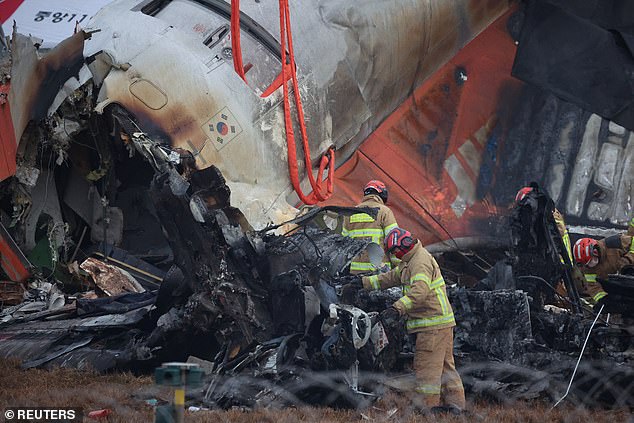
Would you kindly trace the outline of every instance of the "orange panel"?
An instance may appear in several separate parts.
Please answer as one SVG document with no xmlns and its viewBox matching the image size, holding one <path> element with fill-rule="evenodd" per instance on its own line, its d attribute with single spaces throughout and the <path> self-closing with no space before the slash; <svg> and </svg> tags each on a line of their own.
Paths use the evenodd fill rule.
<svg viewBox="0 0 634 423">
<path fill-rule="evenodd" d="M 4 23 L 14 14 L 17 9 L 25 0 L 5 0 L 0 3 L 0 23 Z"/>
<path fill-rule="evenodd" d="M 8 101 L 7 97 L 9 92 L 10 84 L 0 85 L 0 181 L 5 179 L 15 174 L 16 168 L 16 157 L 17 145 Z"/>
<path fill-rule="evenodd" d="M 487 201 L 487 187 L 491 185 L 497 145 L 502 130 L 498 124 L 497 112 L 499 105 L 516 98 L 522 83 L 511 77 L 511 69 L 515 53 L 515 44 L 505 29 L 511 10 L 491 25 L 421 86 L 364 142 L 351 158 L 336 171 L 335 193 L 329 204 L 355 204 L 360 200 L 362 188 L 369 179 L 377 178 L 385 181 L 390 191 L 389 205 L 393 210 L 400 225 L 410 230 L 428 244 L 454 238 L 487 235 L 495 230 L 493 221 L 499 210 Z"/>
<path fill-rule="evenodd" d="M 0 222 L 0 267 L 12 281 L 21 282 L 31 276 L 31 265 L 21 251 L 17 246 L 3 225 Z"/>
</svg>

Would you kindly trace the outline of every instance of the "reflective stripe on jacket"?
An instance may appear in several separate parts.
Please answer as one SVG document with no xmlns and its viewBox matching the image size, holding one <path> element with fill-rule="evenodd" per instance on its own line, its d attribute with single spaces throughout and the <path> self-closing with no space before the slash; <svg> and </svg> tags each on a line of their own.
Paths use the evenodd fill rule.
<svg viewBox="0 0 634 423">
<path fill-rule="evenodd" d="M 358 213 L 350 216 L 346 216 L 343 225 L 342 235 L 354 238 L 362 238 L 378 244 L 384 250 L 384 240 L 386 236 L 390 231 L 398 226 L 393 213 L 383 202 L 379 196 L 372 194 L 363 197 L 362 202 L 356 207 L 370 207 L 379 209 L 376 219 L 365 213 Z M 350 271 L 352 274 L 371 271 L 374 272 L 378 270 L 370 261 L 367 253 L 363 252 L 351 262 Z M 392 256 L 390 260 L 385 253 L 382 262 L 381 267 L 391 268 L 397 265 L 399 260 Z"/>
<path fill-rule="evenodd" d="M 403 296 L 392 305 L 402 313 L 407 315 L 407 328 L 409 333 L 418 332 L 456 326 L 452 308 L 447 297 L 445 282 L 436 261 L 418 240 L 413 249 L 404 256 L 400 264 L 390 272 L 363 278 L 363 284 L 366 289 L 384 289 L 400 285 L 403 290 Z"/>
</svg>

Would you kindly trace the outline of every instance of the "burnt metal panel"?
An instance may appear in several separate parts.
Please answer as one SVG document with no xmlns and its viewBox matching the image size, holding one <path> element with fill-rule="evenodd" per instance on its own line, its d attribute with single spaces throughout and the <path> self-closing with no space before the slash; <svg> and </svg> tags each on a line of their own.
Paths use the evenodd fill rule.
<svg viewBox="0 0 634 423">
<path fill-rule="evenodd" d="M 0 223 L 0 257 L 2 269 L 5 273 L 12 281 L 21 282 L 25 280 L 31 276 L 31 270 L 32 266 L 12 238 L 2 223 Z"/>
<path fill-rule="evenodd" d="M 29 121 L 42 119 L 46 117 L 49 108 L 61 88 L 68 79 L 77 75 L 84 63 L 83 54 L 84 44 L 87 34 L 81 31 L 63 41 L 56 47 L 40 58 L 30 38 L 18 33 L 14 30 L 11 49 L 12 50 L 11 89 L 9 93 L 9 101 L 15 137 L 19 144 L 23 133 Z"/>
</svg>

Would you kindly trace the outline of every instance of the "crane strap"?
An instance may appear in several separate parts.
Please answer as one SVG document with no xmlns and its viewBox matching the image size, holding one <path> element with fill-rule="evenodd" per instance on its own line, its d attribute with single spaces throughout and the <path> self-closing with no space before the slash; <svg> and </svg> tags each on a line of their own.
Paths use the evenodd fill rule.
<svg viewBox="0 0 634 423">
<path fill-rule="evenodd" d="M 282 68 L 280 73 L 267 89 L 262 93 L 261 97 L 267 97 L 282 86 L 283 92 L 284 117 L 287 145 L 289 174 L 292 185 L 300 200 L 305 204 L 312 205 L 329 198 L 334 190 L 334 171 L 335 157 L 334 148 L 330 147 L 321 158 L 316 179 L 312 171 L 312 162 L 304 115 L 297 78 L 296 65 L 292 41 L 290 18 L 290 12 L 288 0 L 279 0 L 280 18 L 280 26 L 281 58 Z M 240 77 L 246 82 L 240 43 L 240 23 L 239 0 L 231 0 L 231 33 L 234 68 Z M 304 163 L 312 191 L 308 194 L 304 193 L 300 185 L 299 170 L 297 162 L 297 149 L 291 109 L 291 101 L 288 81 L 292 82 L 293 91 L 304 156 Z M 326 171 L 328 172 L 326 179 L 323 178 Z"/>
</svg>

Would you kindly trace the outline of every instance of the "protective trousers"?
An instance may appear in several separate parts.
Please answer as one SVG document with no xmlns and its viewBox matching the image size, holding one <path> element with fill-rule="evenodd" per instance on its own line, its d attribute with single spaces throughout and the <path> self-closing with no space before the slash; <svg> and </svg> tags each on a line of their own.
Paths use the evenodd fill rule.
<svg viewBox="0 0 634 423">
<path fill-rule="evenodd" d="M 417 384 L 416 390 L 417 394 L 422 395 L 423 406 L 430 407 L 442 405 L 452 405 L 461 409 L 465 409 L 465 395 L 461 379 L 455 367 L 453 353 L 453 327 L 419 332 L 416 337 L 416 347 L 414 359 L 414 366 Z"/>
</svg>

